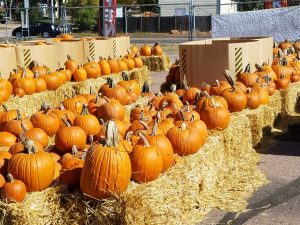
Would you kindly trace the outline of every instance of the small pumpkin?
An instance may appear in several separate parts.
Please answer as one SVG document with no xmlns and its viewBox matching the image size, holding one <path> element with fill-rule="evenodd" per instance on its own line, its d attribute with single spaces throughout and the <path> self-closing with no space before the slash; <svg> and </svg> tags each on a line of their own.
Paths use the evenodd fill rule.
<svg viewBox="0 0 300 225">
<path fill-rule="evenodd" d="M 259 107 L 261 103 L 259 95 L 256 91 L 250 88 L 248 88 L 246 93 L 247 101 L 247 108 L 251 109 L 255 109 Z"/>
<path fill-rule="evenodd" d="M 101 69 L 100 65 L 96 62 L 90 60 L 90 58 L 88 58 L 88 62 L 84 64 L 83 68 L 85 69 L 87 74 L 87 78 L 97 78 L 101 76 Z"/>
<path fill-rule="evenodd" d="M 152 55 L 152 51 L 151 47 L 145 44 L 141 47 L 140 51 L 140 55 L 143 56 L 151 56 Z"/>
<path fill-rule="evenodd" d="M 85 81 L 87 78 L 88 77 L 87 72 L 84 67 L 80 66 L 81 67 L 77 67 L 79 68 L 75 70 L 73 74 L 74 80 L 78 82 L 81 81 Z"/>
<path fill-rule="evenodd" d="M 211 99 L 212 105 L 204 108 L 205 109 L 200 112 L 201 118 L 205 123 L 208 129 L 211 129 L 222 130 L 228 127 L 230 120 L 230 115 L 229 111 L 225 108 L 217 105 L 215 104 L 214 99 Z"/>
<path fill-rule="evenodd" d="M 97 114 L 99 119 L 102 119 L 106 121 L 108 120 L 115 119 L 123 121 L 125 117 L 125 109 L 124 107 L 118 100 L 114 99 L 106 99 L 107 103 L 101 105 L 98 109 Z"/>
<path fill-rule="evenodd" d="M 60 126 L 60 123 L 59 118 L 56 114 L 52 113 L 49 105 L 45 103 L 43 103 L 41 107 L 41 111 L 35 113 L 30 117 L 30 121 L 31 121 L 34 127 L 39 128 L 45 131 L 47 135 L 51 137 L 52 136 L 57 132 Z M 30 129 L 29 127 L 26 128 Z"/>
<path fill-rule="evenodd" d="M 8 132 L 0 132 L 0 147 L 9 147 L 16 143 L 17 137 L 12 134 Z"/>
<path fill-rule="evenodd" d="M 86 134 L 87 136 L 94 135 L 92 136 L 96 136 L 98 135 L 100 130 L 101 130 L 101 126 L 97 117 L 91 114 L 90 115 L 88 111 L 88 107 L 85 103 L 83 106 L 83 109 L 81 115 L 77 115 L 73 123 L 73 126 L 77 126 L 82 128 Z"/>
<path fill-rule="evenodd" d="M 111 74 L 111 70 L 110 65 L 107 60 L 101 57 L 100 56 L 98 64 L 100 65 L 101 73 L 103 75 L 107 75 Z"/>
<path fill-rule="evenodd" d="M 71 59 L 70 55 L 68 55 L 67 58 L 67 60 L 64 64 L 66 69 L 71 71 L 71 72 L 73 75 L 75 71 L 76 71 L 78 67 L 78 63 L 76 61 Z"/>
<path fill-rule="evenodd" d="M 21 202 L 25 199 L 26 195 L 26 187 L 24 183 L 20 180 L 15 180 L 12 174 L 8 174 L 7 176 L 8 182 L 4 183 L 3 187 L 1 189 L 1 197 L 5 202 L 10 203 Z"/>
<path fill-rule="evenodd" d="M 152 48 L 151 51 L 152 55 L 159 56 L 163 55 L 163 51 L 159 43 L 157 41 Z"/>
<path fill-rule="evenodd" d="M 130 155 L 131 162 L 132 166 L 132 179 L 138 182 L 144 183 L 147 182 L 152 181 L 158 178 L 163 169 L 163 158 L 161 153 L 157 148 L 156 146 L 150 145 L 148 141 L 144 135 L 140 133 L 139 132 L 139 136 L 143 141 L 143 145 L 135 145 L 132 150 L 132 152 Z"/>
<path fill-rule="evenodd" d="M 15 119 L 11 120 L 8 121 L 5 125 L 3 130 L 12 134 L 16 136 L 17 138 L 23 131 L 22 124 L 24 124 L 28 129 L 32 129 L 33 127 L 33 125 L 30 120 L 26 118 L 24 119 L 21 118 L 21 115 L 19 111 L 17 109 L 17 114 Z"/>
<path fill-rule="evenodd" d="M 87 139 L 86 133 L 85 132 L 81 127 L 75 126 L 71 126 L 71 125 L 67 120 L 63 119 L 62 118 L 63 121 L 66 125 L 66 127 L 59 128 L 55 136 L 55 145 L 57 149 L 58 150 L 62 153 L 71 152 L 73 146 L 75 145 L 79 148 L 82 149 L 86 143 Z"/>
</svg>

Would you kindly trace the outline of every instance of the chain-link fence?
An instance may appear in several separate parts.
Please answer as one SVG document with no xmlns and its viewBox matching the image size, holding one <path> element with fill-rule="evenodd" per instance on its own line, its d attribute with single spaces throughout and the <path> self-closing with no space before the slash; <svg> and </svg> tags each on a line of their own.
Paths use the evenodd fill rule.
<svg viewBox="0 0 300 225">
<path fill-rule="evenodd" d="M 132 40 L 151 41 L 150 42 L 167 40 L 175 42 L 211 37 L 211 15 L 220 14 L 251 10 L 257 10 L 267 8 L 277 0 L 257 1 L 250 1 L 245 2 L 239 1 L 223 0 L 221 4 L 208 4 L 209 0 L 197 1 L 190 0 L 188 4 L 179 3 L 175 4 L 144 5 L 124 6 L 117 6 L 116 29 L 117 35 L 127 35 L 131 36 Z M 8 8 L 0 7 L 0 39 L 10 39 L 14 37 L 20 38 L 37 37 L 53 37 L 61 33 L 73 33 L 74 37 L 93 36 L 97 36 L 102 35 L 102 29 L 103 7 L 65 7 L 53 8 L 42 5 L 39 7 L 35 7 L 27 9 L 21 8 Z M 28 10 L 29 24 L 29 28 L 22 27 L 21 17 L 25 15 Z M 298 5 L 300 0 L 288 1 L 288 5 Z"/>
</svg>

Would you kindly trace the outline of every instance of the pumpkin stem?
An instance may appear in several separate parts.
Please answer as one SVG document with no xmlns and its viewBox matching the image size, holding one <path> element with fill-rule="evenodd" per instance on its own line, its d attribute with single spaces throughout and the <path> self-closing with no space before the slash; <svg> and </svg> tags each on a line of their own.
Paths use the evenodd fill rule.
<svg viewBox="0 0 300 225">
<path fill-rule="evenodd" d="M 105 121 L 101 118 L 100 117 L 99 121 L 101 125 L 104 125 L 105 123 Z"/>
<path fill-rule="evenodd" d="M 251 92 L 252 89 L 249 87 L 248 88 L 247 86 L 246 91 L 247 94 Z"/>
<path fill-rule="evenodd" d="M 124 70 L 121 74 L 123 80 L 125 81 L 129 81 L 129 77 L 127 72 L 125 71 Z"/>
<path fill-rule="evenodd" d="M 216 80 L 216 83 L 217 87 L 220 87 L 220 83 L 219 80 Z"/>
<path fill-rule="evenodd" d="M 16 112 L 17 112 L 16 116 L 16 120 L 21 120 L 21 114 L 19 110 L 17 108 Z"/>
<path fill-rule="evenodd" d="M 67 55 L 67 60 L 72 60 L 70 55 Z"/>
<path fill-rule="evenodd" d="M 157 112 L 156 116 L 157 118 L 157 119 L 158 124 L 161 120 L 161 116 L 160 112 Z"/>
<path fill-rule="evenodd" d="M 163 109 L 169 105 L 167 101 L 164 101 L 161 106 L 161 109 Z"/>
<path fill-rule="evenodd" d="M 150 91 L 149 85 L 148 85 L 147 81 L 144 81 L 144 83 L 142 89 L 142 93 L 149 93 Z"/>
<path fill-rule="evenodd" d="M 217 106 L 215 102 L 214 98 L 210 98 L 211 100 L 211 101 L 213 108 L 217 108 Z"/>
<path fill-rule="evenodd" d="M 150 119 L 147 117 L 145 117 L 144 110 L 141 110 L 140 117 L 140 121 L 147 121 Z"/>
<path fill-rule="evenodd" d="M 182 110 L 180 110 L 179 113 L 182 120 L 182 121 L 186 121 L 185 115 L 184 114 Z"/>
<path fill-rule="evenodd" d="M 25 137 L 24 139 L 23 146 L 24 144 L 24 149 L 26 150 L 28 154 L 36 153 L 37 151 L 36 147 L 34 145 L 34 141 L 29 139 Z"/>
<path fill-rule="evenodd" d="M 250 73 L 250 64 L 246 64 L 248 65 L 245 67 L 244 73 Z"/>
<path fill-rule="evenodd" d="M 88 106 L 87 104 L 83 104 L 83 106 L 82 110 L 81 115 L 89 115 Z"/>
<path fill-rule="evenodd" d="M 47 102 L 43 102 L 41 105 L 41 106 L 40 110 L 44 112 L 44 113 L 48 113 L 46 112 L 51 108 L 49 104 Z"/>
<path fill-rule="evenodd" d="M 157 135 L 158 124 L 158 120 L 157 122 L 156 120 L 152 128 L 151 136 L 153 136 Z"/>
<path fill-rule="evenodd" d="M 230 71 L 226 70 L 224 70 L 224 73 L 225 77 L 230 85 L 232 86 L 233 91 L 235 91 L 235 84 L 230 74 Z"/>
<path fill-rule="evenodd" d="M 209 92 L 205 91 L 203 92 L 205 97 L 207 98 L 211 98 L 211 96 L 207 93 Z"/>
<path fill-rule="evenodd" d="M 133 134 L 133 131 L 130 131 L 126 133 L 125 140 L 131 144 L 131 143 L 130 139 Z"/>
<path fill-rule="evenodd" d="M 141 126 L 143 126 L 145 130 L 149 130 L 150 129 L 148 125 L 143 121 L 140 120 L 139 122 L 141 122 L 139 123 L 143 125 Z"/>
<path fill-rule="evenodd" d="M 287 66 L 287 59 L 285 58 L 282 59 L 282 64 L 283 66 Z"/>
<path fill-rule="evenodd" d="M 255 64 L 256 69 L 260 72 L 262 72 L 264 70 L 262 66 L 258 64 Z"/>
<path fill-rule="evenodd" d="M 176 90 L 177 88 L 175 84 L 172 84 L 170 88 L 170 90 L 172 93 L 176 93 Z"/>
<path fill-rule="evenodd" d="M 59 105 L 59 109 L 61 110 L 65 110 L 65 108 L 62 101 L 61 101 Z"/>
<path fill-rule="evenodd" d="M 183 122 L 180 127 L 180 130 L 186 130 L 187 128 L 187 124 L 184 122 Z"/>
<path fill-rule="evenodd" d="M 75 144 L 74 146 L 73 144 L 72 148 L 71 152 L 72 150 L 72 155 L 75 156 L 78 154 L 78 148 Z"/>
<path fill-rule="evenodd" d="M 190 106 L 188 101 L 186 101 L 186 107 L 185 108 L 186 112 L 190 112 L 190 107 L 188 106 Z"/>
<path fill-rule="evenodd" d="M 84 160 L 86 159 L 87 153 L 88 150 L 84 149 L 82 154 L 81 159 Z"/>
<path fill-rule="evenodd" d="M 159 46 L 160 45 L 159 42 L 155 42 L 154 46 Z"/>
<path fill-rule="evenodd" d="M 23 122 L 21 122 L 21 127 L 24 131 L 28 131 L 29 130 Z"/>
<path fill-rule="evenodd" d="M 88 138 L 88 142 L 90 145 L 91 147 L 93 144 L 94 139 L 93 135 L 89 135 Z"/>
<path fill-rule="evenodd" d="M 142 139 L 144 143 L 144 147 L 150 147 L 149 143 L 145 136 L 144 137 L 144 133 L 143 135 L 140 131 L 139 134 L 138 134 L 141 139 Z"/>
<path fill-rule="evenodd" d="M 8 109 L 6 105 L 2 104 L 2 106 L 5 112 L 8 112 Z"/>
<path fill-rule="evenodd" d="M 8 173 L 7 176 L 8 181 L 11 183 L 13 183 L 15 180 L 12 174 L 10 173 Z"/>
<path fill-rule="evenodd" d="M 190 119 L 190 123 L 191 122 L 195 121 L 195 117 L 193 113 Z"/>
<path fill-rule="evenodd" d="M 67 127 L 71 127 L 71 125 L 69 121 L 66 120 L 68 119 L 62 118 L 61 118 L 63 122 Z M 66 118 L 68 118 L 68 116 L 69 115 L 65 114 Z"/>
<path fill-rule="evenodd" d="M 105 145 L 109 147 L 115 146 L 116 147 L 118 143 L 118 131 L 114 121 L 112 120 L 111 120 L 107 123 L 106 128 L 105 135 L 106 139 L 105 141 Z"/>
<path fill-rule="evenodd" d="M 35 71 L 34 74 L 34 78 L 39 78 L 40 74 L 38 71 Z"/>
</svg>

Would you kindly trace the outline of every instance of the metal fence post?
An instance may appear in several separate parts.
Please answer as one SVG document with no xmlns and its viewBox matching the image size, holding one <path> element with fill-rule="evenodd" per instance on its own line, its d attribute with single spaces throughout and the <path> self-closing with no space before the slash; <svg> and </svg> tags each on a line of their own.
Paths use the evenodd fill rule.
<svg viewBox="0 0 300 225">
<path fill-rule="evenodd" d="M 193 41 L 197 40 L 196 39 L 196 20 L 195 16 L 196 18 L 195 13 L 195 8 L 193 5 L 193 13 L 192 11 L 193 17 Z"/>
<path fill-rule="evenodd" d="M 126 6 L 124 10 L 125 22 L 125 34 L 127 37 L 128 33 L 128 22 L 127 13 L 127 9 Z"/>
<path fill-rule="evenodd" d="M 188 31 L 189 35 L 189 41 L 192 41 L 193 37 L 192 29 L 193 25 L 192 26 L 193 21 L 192 23 L 193 19 L 193 0 L 190 0 L 189 3 L 189 18 L 188 20 L 189 24 L 188 28 L 189 26 L 189 33 Z"/>
</svg>

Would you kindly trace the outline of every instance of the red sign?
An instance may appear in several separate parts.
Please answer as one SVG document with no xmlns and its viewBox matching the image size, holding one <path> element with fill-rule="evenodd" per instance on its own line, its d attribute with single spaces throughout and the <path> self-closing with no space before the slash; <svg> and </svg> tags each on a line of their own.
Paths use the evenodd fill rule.
<svg viewBox="0 0 300 225">
<path fill-rule="evenodd" d="M 116 8 L 117 0 L 103 0 L 103 12 L 104 30 L 104 36 L 115 36 L 116 34 Z"/>
</svg>

